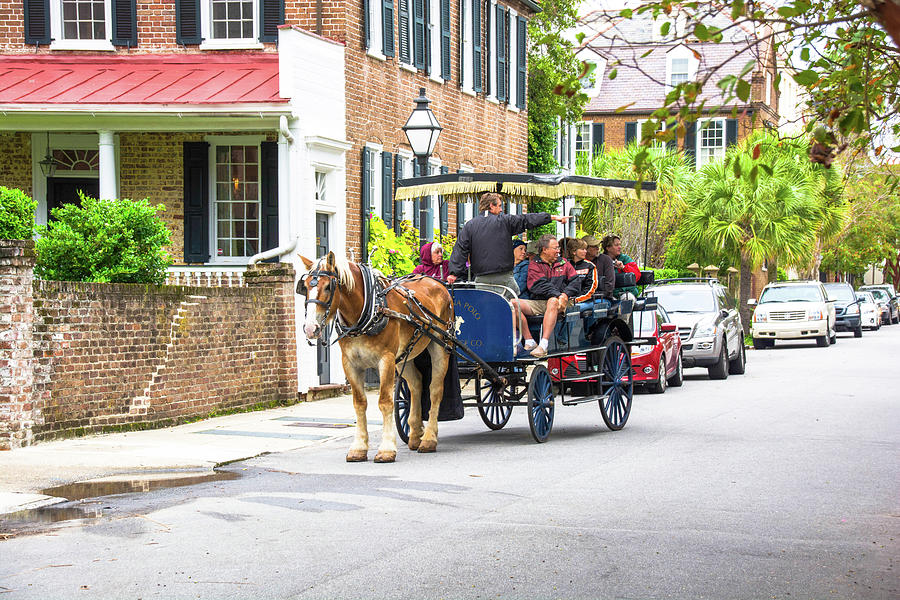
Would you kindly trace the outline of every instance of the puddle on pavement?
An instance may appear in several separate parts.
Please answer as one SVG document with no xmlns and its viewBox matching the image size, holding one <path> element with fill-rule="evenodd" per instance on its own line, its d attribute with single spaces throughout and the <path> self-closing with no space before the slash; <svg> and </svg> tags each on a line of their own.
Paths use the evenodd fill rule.
<svg viewBox="0 0 900 600">
<path fill-rule="evenodd" d="M 240 473 L 227 471 L 175 473 L 170 472 L 150 474 L 143 474 L 140 478 L 135 477 L 131 478 L 119 476 L 74 483 L 45 489 L 39 493 L 51 496 L 65 498 L 71 501 L 112 495 L 150 492 L 155 490 L 194 485 L 205 483 L 233 480 L 241 477 Z"/>
<path fill-rule="evenodd" d="M 7 524 L 18 524 L 31 523 L 38 524 L 55 523 L 65 521 L 88 519 L 99 519 L 102 515 L 101 508 L 89 508 L 67 507 L 47 506 L 42 508 L 31 509 L 0 515 L 0 532 L 7 531 Z"/>
</svg>

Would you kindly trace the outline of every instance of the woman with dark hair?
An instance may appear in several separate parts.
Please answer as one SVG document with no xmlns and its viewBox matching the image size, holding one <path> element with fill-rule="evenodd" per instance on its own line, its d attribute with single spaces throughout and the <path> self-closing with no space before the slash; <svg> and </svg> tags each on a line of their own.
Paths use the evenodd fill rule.
<svg viewBox="0 0 900 600">
<path fill-rule="evenodd" d="M 576 238 L 569 238 L 567 244 L 566 253 L 566 257 L 572 264 L 577 274 L 581 279 L 581 292 L 573 299 L 576 303 L 589 300 L 597 289 L 598 283 L 597 272 L 594 263 L 586 259 L 587 248 L 587 244 L 584 240 Z"/>
</svg>

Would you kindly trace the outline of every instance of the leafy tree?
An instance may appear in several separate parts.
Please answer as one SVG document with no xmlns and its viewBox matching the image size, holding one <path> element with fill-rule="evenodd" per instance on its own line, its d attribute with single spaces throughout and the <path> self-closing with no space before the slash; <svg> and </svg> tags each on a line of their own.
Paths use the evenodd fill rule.
<svg viewBox="0 0 900 600">
<path fill-rule="evenodd" d="M 0 186 L 0 239 L 19 240 L 32 239 L 35 223 L 34 213 L 37 202 L 18 189 Z"/>
<path fill-rule="evenodd" d="M 166 270 L 173 260 L 164 248 L 170 244 L 170 233 L 156 213 L 165 209 L 163 205 L 151 206 L 146 199 L 140 201 L 122 200 L 98 200 L 80 194 L 81 205 L 69 204 L 52 210 L 53 220 L 46 226 L 38 227 L 39 236 L 35 247 L 37 258 L 35 272 L 40 277 L 49 280 L 163 284 Z"/>
</svg>

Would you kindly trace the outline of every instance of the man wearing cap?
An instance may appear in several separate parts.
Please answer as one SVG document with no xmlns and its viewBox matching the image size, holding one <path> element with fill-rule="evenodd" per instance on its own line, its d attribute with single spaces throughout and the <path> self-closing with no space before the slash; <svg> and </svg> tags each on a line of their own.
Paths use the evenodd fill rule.
<svg viewBox="0 0 900 600">
<path fill-rule="evenodd" d="M 512 289 L 517 295 L 520 291 L 513 275 L 514 262 L 512 248 L 512 237 L 525 231 L 554 221 L 566 223 L 569 217 L 562 217 L 543 212 L 520 215 L 510 215 L 503 213 L 503 198 L 500 193 L 488 192 L 481 196 L 479 203 L 480 215 L 467 222 L 462 228 L 450 258 L 450 274 L 446 280 L 452 284 L 466 272 L 466 261 L 469 260 L 475 282 L 502 285 Z"/>
<path fill-rule="evenodd" d="M 526 288 L 527 282 L 527 273 L 531 258 L 527 256 L 526 250 L 527 246 L 521 239 L 514 239 L 513 244 L 514 265 L 513 274 L 514 278 L 520 290 L 519 298 L 528 298 L 528 293 Z"/>
<path fill-rule="evenodd" d="M 600 241 L 593 236 L 588 234 L 580 238 L 587 243 L 587 249 L 586 260 L 593 262 L 596 268 L 598 279 L 598 283 L 597 292 L 602 294 L 605 298 L 611 298 L 615 285 L 615 269 L 612 258 L 605 254 L 600 254 Z"/>
</svg>

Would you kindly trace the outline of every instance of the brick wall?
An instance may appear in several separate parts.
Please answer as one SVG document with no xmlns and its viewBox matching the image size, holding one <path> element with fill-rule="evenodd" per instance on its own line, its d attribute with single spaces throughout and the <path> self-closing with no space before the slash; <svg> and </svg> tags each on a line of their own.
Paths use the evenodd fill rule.
<svg viewBox="0 0 900 600">
<path fill-rule="evenodd" d="M 0 154 L 0 185 L 10 188 L 20 189 L 32 197 L 32 187 L 31 134 L 23 132 L 0 132 L 0 146 L 3 150 Z"/>
<path fill-rule="evenodd" d="M 22 267 L 30 242 L 0 242 L 0 305 L 5 309 L 0 317 L 0 449 L 23 446 L 33 441 L 127 428 L 149 428 L 170 425 L 215 411 L 297 401 L 296 350 L 294 332 L 293 268 L 283 264 L 265 264 L 246 272 L 247 288 L 211 288 L 39 281 L 31 282 L 31 266 Z"/>
<path fill-rule="evenodd" d="M 607 115 L 584 115 L 583 120 L 587 121 L 604 123 L 604 142 L 606 146 L 614 148 L 624 147 L 626 143 L 625 126 L 626 122 L 635 122 L 647 119 L 648 115 L 627 114 Z M 754 129 L 758 129 L 762 127 L 761 117 L 757 116 L 754 124 L 748 115 L 738 115 L 738 141 L 744 140 Z M 678 150 L 683 149 L 684 135 L 678 135 Z M 730 113 L 721 115 L 725 119 L 732 118 Z M 638 128 L 638 137 L 641 132 Z"/>
</svg>

